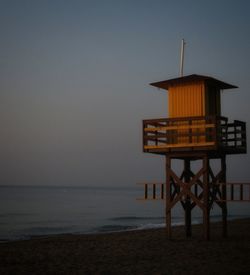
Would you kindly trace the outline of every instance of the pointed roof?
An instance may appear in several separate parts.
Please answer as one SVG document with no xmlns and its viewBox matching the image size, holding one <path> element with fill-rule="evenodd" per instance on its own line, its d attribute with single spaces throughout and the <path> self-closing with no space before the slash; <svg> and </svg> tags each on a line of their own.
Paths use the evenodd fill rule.
<svg viewBox="0 0 250 275">
<path fill-rule="evenodd" d="M 150 85 L 167 90 L 171 85 L 182 84 L 191 82 L 202 81 L 206 82 L 206 83 L 214 85 L 221 89 L 227 89 L 238 88 L 238 87 L 224 82 L 216 79 L 212 77 L 201 75 L 193 74 L 187 76 L 175 78 L 158 82 L 150 83 Z"/>
</svg>

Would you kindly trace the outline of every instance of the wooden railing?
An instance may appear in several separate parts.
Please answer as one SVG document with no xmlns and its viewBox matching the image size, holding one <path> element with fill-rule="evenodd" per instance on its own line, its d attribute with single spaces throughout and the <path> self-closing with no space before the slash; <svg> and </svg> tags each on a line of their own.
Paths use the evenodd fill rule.
<svg viewBox="0 0 250 275">
<path fill-rule="evenodd" d="M 210 189 L 210 194 L 211 198 L 210 199 L 217 202 L 224 202 L 222 201 L 231 202 L 250 202 L 250 183 L 245 183 L 247 182 L 241 183 L 234 183 L 230 182 L 226 183 L 222 183 L 218 182 L 220 183 L 211 184 Z M 165 183 L 151 182 L 147 182 L 149 183 L 138 183 L 138 184 L 143 186 L 144 188 L 143 196 L 139 198 L 136 199 L 140 200 L 155 200 L 153 201 L 161 200 L 165 200 L 166 198 Z M 227 198 L 223 199 L 217 196 L 213 198 L 212 199 L 213 190 L 212 192 L 213 189 L 217 190 L 221 190 L 223 185 L 226 185 L 226 197 Z M 199 183 L 195 183 L 190 191 L 197 197 L 202 190 L 198 190 L 200 189 Z"/>
<path fill-rule="evenodd" d="M 224 120 L 220 120 L 220 123 L 217 123 L 218 131 L 218 141 L 220 144 L 222 146 L 230 148 L 235 148 L 239 147 L 246 148 L 247 144 L 246 143 L 246 123 L 241 121 L 236 120 L 235 119 L 233 123 L 228 123 L 226 118 L 222 119 Z"/>
<path fill-rule="evenodd" d="M 138 185 L 143 185 L 144 187 L 144 196 L 140 198 L 136 198 L 139 200 L 164 200 L 166 196 L 165 191 L 165 184 L 163 183 L 159 183 L 153 182 L 155 183 L 138 183 Z"/>
<path fill-rule="evenodd" d="M 246 126 L 245 122 L 236 120 L 232 123 L 228 123 L 228 119 L 226 117 L 206 116 L 200 117 L 169 118 L 157 119 L 143 120 L 143 150 L 146 152 L 152 152 L 155 150 L 172 150 L 176 148 L 194 148 L 201 147 L 214 150 L 221 149 L 229 150 L 230 149 L 240 149 L 242 153 L 246 152 Z"/>
<path fill-rule="evenodd" d="M 225 201 L 232 202 L 250 202 L 250 183 L 240 183 L 236 182 L 238 183 L 219 183 L 216 185 L 220 188 L 224 185 L 226 185 L 227 191 L 227 197 Z M 221 199 L 217 199 L 217 201 L 224 201 Z"/>
</svg>

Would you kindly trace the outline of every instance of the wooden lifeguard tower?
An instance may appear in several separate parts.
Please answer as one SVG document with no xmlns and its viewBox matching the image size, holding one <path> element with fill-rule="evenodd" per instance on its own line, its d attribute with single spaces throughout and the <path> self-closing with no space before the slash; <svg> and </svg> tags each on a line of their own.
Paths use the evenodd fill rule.
<svg viewBox="0 0 250 275">
<path fill-rule="evenodd" d="M 144 183 L 144 199 L 155 199 L 165 200 L 166 204 L 166 220 L 167 234 L 170 239 L 171 235 L 171 211 L 176 204 L 180 201 L 185 213 L 185 220 L 186 236 L 191 236 L 191 215 L 192 209 L 197 206 L 201 209 L 203 214 L 204 238 L 208 240 L 210 236 L 210 212 L 211 208 L 214 203 L 218 205 L 222 211 L 223 229 L 223 236 L 227 236 L 227 201 L 250 201 L 250 192 L 246 198 L 244 193 L 245 188 L 249 189 L 249 185 L 233 183 L 227 183 L 226 178 L 226 156 L 230 154 L 245 154 L 247 150 L 246 137 L 246 126 L 245 122 L 236 120 L 229 122 L 227 117 L 221 116 L 221 91 L 236 88 L 238 87 L 208 76 L 192 74 L 187 76 L 170 79 L 149 84 L 155 87 L 168 91 L 168 114 L 169 118 L 163 118 L 143 120 L 143 152 L 164 155 L 166 160 L 166 181 L 163 183 Z M 183 165 L 181 169 L 181 174 L 177 175 L 172 166 L 172 160 L 179 159 Z M 220 166 L 216 174 L 209 162 L 215 159 L 219 160 Z M 192 168 L 193 162 L 198 160 L 198 169 L 194 172 Z"/>
</svg>

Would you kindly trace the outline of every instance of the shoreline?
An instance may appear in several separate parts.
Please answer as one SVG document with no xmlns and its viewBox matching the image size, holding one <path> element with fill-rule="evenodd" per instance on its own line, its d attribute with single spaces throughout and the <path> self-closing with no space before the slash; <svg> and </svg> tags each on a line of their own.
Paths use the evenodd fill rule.
<svg viewBox="0 0 250 275">
<path fill-rule="evenodd" d="M 221 222 L 211 223 L 211 241 L 204 241 L 202 237 L 202 225 L 192 225 L 193 237 L 186 239 L 185 234 L 184 226 L 177 226 L 173 228 L 173 239 L 167 240 L 165 229 L 151 229 L 99 234 L 77 235 L 68 234 L 42 237 L 4 243 L 0 243 L 0 274 L 122 274 L 235 274 L 248 274 L 250 269 L 250 219 L 240 219 L 236 220 L 228 221 L 228 238 L 222 239 L 222 227 Z"/>
<path fill-rule="evenodd" d="M 151 226 L 143 225 L 139 227 L 135 226 L 135 227 L 131 226 L 126 229 L 110 231 L 98 231 L 76 232 L 54 233 L 48 234 L 32 235 L 26 235 L 18 237 L 15 237 L 7 239 L 0 239 L 0 244 L 3 243 L 7 243 L 23 241 L 27 241 L 37 239 L 51 238 L 63 236 L 91 236 L 95 235 L 95 236 L 108 234 L 119 233 L 123 233 L 136 231 L 137 232 L 155 230 L 164 230 L 165 228 L 165 224 L 158 224 L 155 226 Z M 228 218 L 228 222 L 232 221 L 243 220 L 250 220 L 250 216 L 229 216 Z M 221 223 L 221 221 L 217 219 L 219 218 L 217 217 L 211 217 L 210 223 L 213 224 Z M 184 221 L 180 223 L 173 223 L 172 227 L 173 229 L 177 227 L 184 227 Z M 199 221 L 196 220 L 196 221 L 192 223 L 192 227 L 195 226 L 201 226 L 202 228 L 202 221 L 203 220 Z"/>
</svg>

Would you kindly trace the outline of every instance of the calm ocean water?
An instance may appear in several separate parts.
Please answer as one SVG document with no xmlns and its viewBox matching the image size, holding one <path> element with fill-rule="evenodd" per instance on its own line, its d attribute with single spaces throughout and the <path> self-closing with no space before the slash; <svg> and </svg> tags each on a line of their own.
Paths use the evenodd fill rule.
<svg viewBox="0 0 250 275">
<path fill-rule="evenodd" d="M 129 230 L 135 229 L 156 228 L 164 226 L 164 201 L 144 202 L 135 199 L 143 196 L 143 192 L 137 187 L 132 188 L 72 187 L 43 187 L 13 186 L 14 187 L 0 186 L 0 240 L 26 239 L 35 236 L 66 233 L 78 234 L 91 233 L 98 233 Z M 229 206 L 230 217 L 233 218 L 249 216 L 249 205 L 242 205 L 240 207 Z M 173 224 L 183 224 L 183 211 L 178 205 L 173 212 Z M 193 223 L 197 223 L 201 222 L 201 214 L 198 209 L 194 212 L 193 219 Z M 214 208 L 212 212 L 214 221 L 219 217 L 218 209 Z"/>
</svg>

